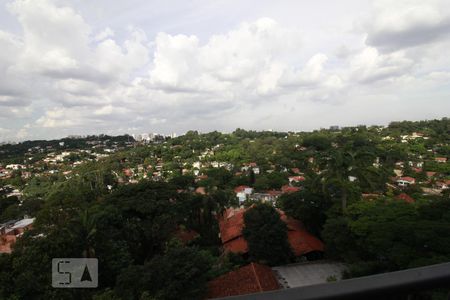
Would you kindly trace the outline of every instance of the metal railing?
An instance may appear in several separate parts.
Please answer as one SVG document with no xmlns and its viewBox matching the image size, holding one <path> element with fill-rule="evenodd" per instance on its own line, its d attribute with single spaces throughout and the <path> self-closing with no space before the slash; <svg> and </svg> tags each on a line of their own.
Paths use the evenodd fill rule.
<svg viewBox="0 0 450 300">
<path fill-rule="evenodd" d="M 339 299 L 386 299 L 389 297 L 397 295 L 406 295 L 417 292 L 440 288 L 446 288 L 450 289 L 450 262 L 440 264 L 387 273 L 349 279 L 331 283 L 319 284 L 310 286 L 293 288 L 261 293 L 223 298 L 229 300 L 233 299 L 246 300 L 306 300 Z"/>
</svg>

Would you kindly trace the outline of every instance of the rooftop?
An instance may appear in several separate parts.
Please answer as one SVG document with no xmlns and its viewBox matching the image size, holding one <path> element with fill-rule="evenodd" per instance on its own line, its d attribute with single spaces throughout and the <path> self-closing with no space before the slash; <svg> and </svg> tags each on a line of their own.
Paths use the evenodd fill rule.
<svg viewBox="0 0 450 300">
<path fill-rule="evenodd" d="M 207 298 L 227 297 L 229 296 L 242 295 L 280 289 L 280 286 L 273 272 L 269 267 L 256 263 L 252 263 L 248 265 L 223 275 L 213 280 L 208 283 L 208 294 Z"/>
</svg>

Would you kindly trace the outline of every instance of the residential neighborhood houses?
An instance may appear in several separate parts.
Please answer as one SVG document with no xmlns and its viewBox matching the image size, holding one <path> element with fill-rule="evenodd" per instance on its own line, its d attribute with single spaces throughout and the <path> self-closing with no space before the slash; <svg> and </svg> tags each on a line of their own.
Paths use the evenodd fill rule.
<svg viewBox="0 0 450 300">
<path fill-rule="evenodd" d="M 350 157 L 359 149 L 344 149 L 339 139 L 329 144 L 323 141 L 322 133 L 313 133 L 313 139 L 307 140 L 310 134 L 288 133 L 267 133 L 239 132 L 231 134 L 189 132 L 179 137 L 153 134 L 129 135 L 115 137 L 107 136 L 73 137 L 60 140 L 27 142 L 22 144 L 0 146 L 0 204 L 4 203 L 1 222 L 0 253 L 12 253 L 15 243 L 26 230 L 32 229 L 36 211 L 28 203 L 44 201 L 47 191 L 69 180 L 77 180 L 91 182 L 91 189 L 99 189 L 110 195 L 124 186 L 133 186 L 143 182 L 160 182 L 172 184 L 180 195 L 192 195 L 201 199 L 211 199 L 221 192 L 230 204 L 221 211 L 212 213 L 218 225 L 218 235 L 223 253 L 232 253 L 248 258 L 249 246 L 243 234 L 244 214 L 256 204 L 265 203 L 274 208 L 287 228 L 288 242 L 298 262 L 311 262 L 323 258 L 325 247 L 322 237 L 305 226 L 303 219 L 290 216 L 291 211 L 281 209 L 281 199 L 294 195 L 301 203 L 303 193 L 326 182 L 333 166 L 331 162 L 334 151 L 353 152 Z M 340 166 L 340 178 L 354 185 L 361 185 L 360 198 L 368 202 L 385 197 L 411 205 L 418 202 L 421 197 L 444 197 L 449 191 L 450 177 L 445 143 L 433 144 L 433 137 L 417 131 L 406 134 L 392 134 L 388 127 L 377 127 L 371 130 L 358 128 L 336 128 L 326 134 L 333 136 L 347 132 L 348 136 L 361 134 L 365 130 L 369 132 L 374 154 L 367 156 L 367 166 L 379 177 L 376 189 L 364 183 L 358 173 L 353 171 L 354 166 Z M 209 284 L 210 295 L 225 296 L 282 288 L 286 285 L 279 282 L 255 288 L 254 283 L 261 276 L 271 277 L 273 270 L 264 265 L 254 263 L 221 276 Z M 193 229 L 180 229 L 178 235 L 185 245 L 201 235 Z M 223 282 L 237 286 L 236 280 L 242 276 L 254 276 L 245 284 L 241 282 L 237 290 L 230 288 L 228 292 L 219 287 Z M 338 265 L 333 262 L 325 266 L 331 270 Z M 365 142 L 357 141 L 362 144 L 361 149 L 366 150 Z M 371 140 L 378 138 L 376 143 Z"/>
</svg>

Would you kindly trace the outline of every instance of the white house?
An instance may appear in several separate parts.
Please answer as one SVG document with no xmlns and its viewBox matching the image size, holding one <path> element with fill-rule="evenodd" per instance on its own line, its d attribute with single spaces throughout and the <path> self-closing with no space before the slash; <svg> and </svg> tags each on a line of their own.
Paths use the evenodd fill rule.
<svg viewBox="0 0 450 300">
<path fill-rule="evenodd" d="M 253 193 L 253 188 L 252 188 L 248 186 L 241 185 L 241 186 L 236 187 L 234 190 L 236 194 L 236 196 L 239 200 L 239 204 L 242 204 L 247 198 L 249 196 Z"/>
<path fill-rule="evenodd" d="M 405 187 L 410 185 L 415 184 L 415 179 L 411 177 L 399 177 L 396 181 L 398 186 Z"/>
</svg>

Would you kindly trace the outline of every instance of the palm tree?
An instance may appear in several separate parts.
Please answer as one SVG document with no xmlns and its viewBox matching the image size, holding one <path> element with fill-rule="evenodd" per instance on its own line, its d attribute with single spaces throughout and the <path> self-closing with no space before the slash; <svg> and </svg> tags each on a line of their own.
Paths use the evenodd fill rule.
<svg viewBox="0 0 450 300">
<path fill-rule="evenodd" d="M 357 180 L 373 188 L 375 186 L 368 175 L 378 173 L 374 170 L 369 169 L 369 162 L 372 163 L 374 155 L 366 152 L 354 152 L 338 150 L 339 151 L 333 151 L 326 159 L 325 169 L 320 174 L 318 178 L 322 184 L 323 191 L 328 191 L 331 189 L 336 189 L 340 195 L 340 200 L 343 214 L 346 211 L 348 199 L 350 193 L 353 185 L 353 181 Z"/>
<path fill-rule="evenodd" d="M 93 246 L 95 239 L 95 235 L 97 231 L 96 223 L 97 219 L 95 215 L 90 214 L 88 210 L 83 210 L 85 211 L 80 212 L 75 220 L 74 229 L 74 234 L 82 241 L 83 247 L 82 255 L 86 258 L 91 258 L 95 257 L 95 250 Z"/>
</svg>

